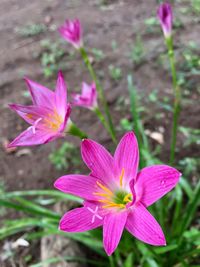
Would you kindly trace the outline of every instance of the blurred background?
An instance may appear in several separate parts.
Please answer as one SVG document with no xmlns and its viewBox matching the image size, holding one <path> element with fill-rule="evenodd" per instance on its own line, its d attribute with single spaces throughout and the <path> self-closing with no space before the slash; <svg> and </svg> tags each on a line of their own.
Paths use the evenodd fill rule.
<svg viewBox="0 0 200 267">
<path fill-rule="evenodd" d="M 73 137 L 67 137 L 64 144 L 62 139 L 42 146 L 11 149 L 7 149 L 6 145 L 23 130 L 27 127 L 26 123 L 13 112 L 8 109 L 8 103 L 30 104 L 31 100 L 23 78 L 25 76 L 54 90 L 58 69 L 63 70 L 68 87 L 69 100 L 71 92 L 80 91 L 82 81 L 92 82 L 79 54 L 58 35 L 57 28 L 67 19 L 79 18 L 83 27 L 83 41 L 89 53 L 91 62 L 95 68 L 105 90 L 119 138 L 126 131 L 132 129 L 129 107 L 130 103 L 127 87 L 127 74 L 133 75 L 133 80 L 138 92 L 140 102 L 139 111 L 154 155 L 167 164 L 169 153 L 170 132 L 172 113 L 172 92 L 169 67 L 163 35 L 156 17 L 156 12 L 159 2 L 155 0 L 84 0 L 48 0 L 44 1 L 12 0 L 0 0 L 0 7 L 0 118 L 0 181 L 2 190 L 7 191 L 41 189 L 53 189 L 53 183 L 57 177 L 66 173 L 80 171 L 84 168 L 81 159 L 79 149 L 79 140 Z M 180 118 L 176 162 L 180 169 L 184 166 L 191 185 L 196 185 L 199 161 L 200 107 L 199 103 L 200 79 L 200 0 L 178 0 L 172 1 L 174 13 L 174 43 L 179 83 L 183 94 L 183 104 Z M 40 261 L 41 242 L 36 242 L 22 250 L 17 247 L 10 257 L 8 246 L 9 240 L 0 242 L 0 266 L 30 266 L 30 263 Z M 93 114 L 89 111 L 76 108 L 72 113 L 72 120 L 92 138 L 110 147 L 111 142 L 106 132 Z M 16 212 L 0 209 L 1 218 L 16 218 Z"/>
</svg>

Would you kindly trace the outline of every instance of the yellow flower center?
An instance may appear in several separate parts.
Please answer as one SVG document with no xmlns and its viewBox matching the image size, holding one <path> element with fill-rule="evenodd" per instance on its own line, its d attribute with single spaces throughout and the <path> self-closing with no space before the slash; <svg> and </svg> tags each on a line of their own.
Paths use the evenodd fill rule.
<svg viewBox="0 0 200 267">
<path fill-rule="evenodd" d="M 105 204 L 105 205 L 101 206 L 104 208 L 125 208 L 128 203 L 131 202 L 132 202 L 132 195 L 131 193 L 127 193 L 124 189 L 123 191 L 123 180 L 125 171 L 123 167 L 121 174 L 119 178 L 120 190 L 115 191 L 117 192 L 112 192 L 109 188 L 97 181 L 97 183 L 96 181 L 98 187 L 101 188 L 102 192 L 98 192 L 92 193 L 95 195 L 101 197 L 98 201 Z"/>
</svg>

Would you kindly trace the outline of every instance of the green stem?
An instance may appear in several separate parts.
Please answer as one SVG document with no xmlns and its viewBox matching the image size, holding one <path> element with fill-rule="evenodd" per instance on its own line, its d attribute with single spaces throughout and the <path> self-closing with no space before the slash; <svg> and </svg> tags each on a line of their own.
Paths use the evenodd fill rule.
<svg viewBox="0 0 200 267">
<path fill-rule="evenodd" d="M 110 267 L 115 267 L 115 263 L 114 262 L 113 256 L 109 256 L 108 259 L 109 259 Z"/>
<path fill-rule="evenodd" d="M 177 80 L 177 76 L 175 62 L 173 45 L 173 41 L 172 37 L 170 37 L 166 39 L 166 43 L 168 50 L 168 55 L 170 63 L 172 78 L 174 94 L 174 98 L 173 117 L 172 136 L 172 138 L 170 150 L 170 164 L 172 164 L 174 163 L 175 155 L 175 151 L 177 138 L 178 122 L 180 112 L 181 104 L 181 91 L 179 86 L 178 85 Z"/>
<path fill-rule="evenodd" d="M 144 167 L 145 165 L 145 163 L 143 157 L 143 152 L 142 154 L 143 149 L 148 150 L 148 141 L 145 135 L 143 127 L 138 111 L 138 103 L 137 92 L 135 87 L 133 83 L 133 80 L 131 75 L 128 75 L 127 78 L 128 84 L 128 88 L 130 97 L 131 111 L 133 120 L 134 128 L 134 129 L 138 142 L 140 154 L 140 168 Z"/>
<path fill-rule="evenodd" d="M 94 110 L 94 111 L 101 122 L 105 128 L 111 136 L 112 139 L 115 144 L 116 142 L 116 140 L 113 136 L 109 126 L 104 116 L 98 107 L 97 106 Z"/>
<path fill-rule="evenodd" d="M 116 143 L 116 135 L 114 127 L 108 106 L 104 93 L 104 91 L 100 83 L 92 66 L 88 57 L 86 50 L 82 47 L 79 50 L 82 57 L 88 69 L 90 74 L 96 85 L 96 88 L 98 92 L 100 100 L 103 105 L 108 122 L 109 128 L 110 128 L 109 133 L 110 131 L 111 136 L 115 143 Z"/>
<path fill-rule="evenodd" d="M 88 137 L 87 136 L 87 135 L 78 128 L 75 124 L 71 122 L 71 123 L 67 130 L 67 133 L 71 135 L 79 137 L 81 140 Z"/>
</svg>

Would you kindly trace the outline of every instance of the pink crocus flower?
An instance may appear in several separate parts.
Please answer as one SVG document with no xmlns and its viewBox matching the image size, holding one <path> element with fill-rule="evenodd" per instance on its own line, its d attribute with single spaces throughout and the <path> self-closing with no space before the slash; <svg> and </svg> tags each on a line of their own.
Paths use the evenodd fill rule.
<svg viewBox="0 0 200 267">
<path fill-rule="evenodd" d="M 172 22 L 173 18 L 171 5 L 168 3 L 162 3 L 159 7 L 157 13 L 158 18 L 160 22 L 164 35 L 167 38 L 171 36 L 172 28 Z"/>
<path fill-rule="evenodd" d="M 57 80 L 56 88 L 55 92 L 33 81 L 26 79 L 27 84 L 31 95 L 33 104 L 29 106 L 27 106 L 16 104 L 9 104 L 10 108 L 16 112 L 19 115 L 27 122 L 31 125 L 8 145 L 8 147 L 25 146 L 29 146 L 43 144 L 51 141 L 59 137 L 63 136 L 64 129 L 71 124 L 69 117 L 71 109 L 69 104 L 67 104 L 67 92 L 66 87 L 63 76 L 61 72 L 59 72 Z"/>
<path fill-rule="evenodd" d="M 64 24 L 58 30 L 63 38 L 70 43 L 76 48 L 78 49 L 82 46 L 81 31 L 81 25 L 79 20 L 77 19 L 73 20 L 75 21 L 71 20 L 66 20 Z"/>
<path fill-rule="evenodd" d="M 97 95 L 96 86 L 94 82 L 90 85 L 84 82 L 82 84 L 82 93 L 80 94 L 72 94 L 73 100 L 73 105 L 80 106 L 94 110 L 97 106 Z"/>
<path fill-rule="evenodd" d="M 113 156 L 101 145 L 89 139 L 82 140 L 82 157 L 85 163 L 91 171 L 90 175 L 82 175 L 72 174 L 60 177 L 55 183 L 55 187 L 61 191 L 66 193 L 75 195 L 84 199 L 83 207 L 74 209 L 66 213 L 61 220 L 59 226 L 62 231 L 71 232 L 82 232 L 103 226 L 103 242 L 105 250 L 108 255 L 112 254 L 118 245 L 124 228 L 141 241 L 156 246 L 161 246 L 166 245 L 165 237 L 159 224 L 149 212 L 147 208 L 175 187 L 181 174 L 175 169 L 166 165 L 154 165 L 143 169 L 138 172 L 138 168 L 139 156 L 137 140 L 133 132 L 128 132 L 121 140 Z"/>
</svg>

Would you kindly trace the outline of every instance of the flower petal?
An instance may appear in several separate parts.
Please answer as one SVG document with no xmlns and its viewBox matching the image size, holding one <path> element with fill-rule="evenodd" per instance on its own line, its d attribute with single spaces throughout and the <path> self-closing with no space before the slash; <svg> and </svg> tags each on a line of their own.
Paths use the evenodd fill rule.
<svg viewBox="0 0 200 267">
<path fill-rule="evenodd" d="M 48 109 L 42 107 L 34 106 L 27 106 L 16 104 L 9 104 L 10 109 L 12 109 L 13 110 L 27 122 L 30 124 L 34 124 L 36 120 L 40 118 L 43 118 L 47 115 L 45 114 L 49 114 L 51 111 Z"/>
<path fill-rule="evenodd" d="M 126 223 L 127 217 L 127 212 L 125 211 L 121 212 L 114 212 L 109 214 L 105 216 L 103 224 L 103 240 L 104 248 L 106 252 L 108 255 L 109 256 L 112 254 L 117 247 L 121 238 L 124 227 Z"/>
<path fill-rule="evenodd" d="M 57 134 L 50 133 L 37 129 L 36 129 L 34 133 L 32 129 L 30 128 L 33 126 L 31 126 L 14 139 L 8 146 L 8 147 L 25 146 L 29 146 L 43 144 L 48 143 L 60 135 Z"/>
<path fill-rule="evenodd" d="M 55 107 L 55 96 L 54 92 L 53 92 L 49 89 L 33 81 L 26 78 L 25 80 L 27 84 L 32 97 L 32 102 L 33 100 L 34 105 L 40 106 L 47 107 L 51 109 L 54 109 Z"/>
<path fill-rule="evenodd" d="M 152 204 L 163 196 L 175 187 L 181 175 L 176 169 L 166 165 L 155 165 L 153 166 L 147 167 L 143 169 L 139 172 L 137 177 L 137 181 L 135 185 L 135 189 L 137 198 L 137 200 L 139 200 L 146 206 L 148 206 Z"/>
<path fill-rule="evenodd" d="M 55 93 L 56 104 L 57 110 L 62 117 L 64 117 L 66 112 L 67 106 L 67 89 L 62 72 L 60 71 L 59 70 L 57 81 Z"/>
<path fill-rule="evenodd" d="M 89 139 L 85 139 L 82 143 L 81 149 L 82 153 L 82 156 L 83 160 L 91 171 L 92 171 L 92 175 L 102 180 L 105 184 L 109 185 L 114 178 L 114 162 L 113 158 L 107 150 L 102 146 L 94 141 Z"/>
<path fill-rule="evenodd" d="M 76 174 L 72 174 L 70 175 L 66 175 L 59 178 L 58 178 L 54 184 L 55 187 L 59 190 L 65 193 L 72 194 L 88 200 L 97 200 L 98 198 L 94 194 L 97 190 L 97 186 L 96 181 L 97 179 L 91 176 L 82 175 Z"/>
<path fill-rule="evenodd" d="M 118 173 L 117 177 L 119 177 L 122 171 L 123 168 L 124 170 L 124 179 L 127 183 L 131 180 L 136 178 L 137 172 L 138 171 L 139 155 L 138 146 L 136 137 L 133 132 L 128 132 L 130 133 L 125 134 L 118 145 L 114 155 L 115 164 L 118 168 Z"/>
<path fill-rule="evenodd" d="M 93 209 L 91 209 L 88 207 L 83 207 L 81 208 L 77 208 L 72 210 L 68 212 L 61 218 L 59 226 L 60 228 L 60 230 L 68 232 L 82 232 L 97 228 L 97 227 L 101 226 L 103 222 L 103 218 L 96 213 L 98 215 L 94 216 Z"/>
<path fill-rule="evenodd" d="M 160 226 L 153 216 L 149 213 L 149 212 L 141 203 L 137 203 L 133 210 L 129 213 L 126 224 L 126 229 L 134 236 L 140 240 L 146 243 L 156 246 L 161 246 L 166 245 L 166 241 L 162 230 Z"/>
</svg>

